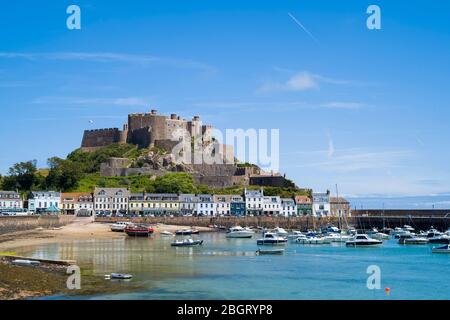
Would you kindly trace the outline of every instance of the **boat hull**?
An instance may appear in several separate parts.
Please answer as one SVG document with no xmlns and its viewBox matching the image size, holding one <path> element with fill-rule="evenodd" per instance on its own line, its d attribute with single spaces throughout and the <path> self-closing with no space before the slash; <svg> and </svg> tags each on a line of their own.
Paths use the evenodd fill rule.
<svg viewBox="0 0 450 320">
<path fill-rule="evenodd" d="M 279 255 L 284 254 L 284 249 L 272 250 L 260 250 L 262 249 L 256 251 L 257 256 L 258 255 Z"/>
<path fill-rule="evenodd" d="M 252 238 L 253 234 L 254 233 L 242 232 L 231 232 L 226 234 L 226 238 Z"/>
<path fill-rule="evenodd" d="M 195 240 L 197 241 L 189 242 L 177 242 L 171 243 L 171 246 L 176 247 L 189 247 L 201 245 L 203 244 L 203 240 Z"/>
<path fill-rule="evenodd" d="M 364 242 L 366 243 L 358 242 L 348 242 L 347 241 L 346 246 L 353 247 L 374 247 L 382 245 L 382 243 L 370 242 Z"/>
<path fill-rule="evenodd" d="M 257 245 L 277 245 L 286 244 L 287 240 L 283 239 L 285 240 L 266 239 L 258 239 L 257 241 Z"/>
</svg>

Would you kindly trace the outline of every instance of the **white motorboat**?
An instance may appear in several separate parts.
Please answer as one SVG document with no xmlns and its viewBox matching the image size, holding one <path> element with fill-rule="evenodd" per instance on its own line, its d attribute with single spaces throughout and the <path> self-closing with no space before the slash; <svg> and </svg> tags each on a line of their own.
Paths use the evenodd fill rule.
<svg viewBox="0 0 450 320">
<path fill-rule="evenodd" d="M 257 239 L 257 245 L 262 245 L 271 244 L 273 245 L 278 244 L 285 244 L 287 241 L 287 239 L 283 237 L 281 237 L 276 234 L 272 232 L 266 232 L 263 236 L 263 238 L 261 239 Z"/>
<path fill-rule="evenodd" d="M 303 235 L 303 233 L 299 231 L 294 230 L 289 234 L 288 234 L 287 238 L 290 239 L 294 240 L 299 237 Z"/>
<path fill-rule="evenodd" d="M 411 232 L 409 230 L 405 230 L 402 228 L 396 227 L 392 233 L 391 234 L 393 237 L 397 239 L 401 237 L 399 236 L 410 235 L 411 235 Z"/>
<path fill-rule="evenodd" d="M 450 245 L 448 244 L 440 247 L 433 247 L 432 249 L 432 253 L 445 253 L 449 254 L 450 252 Z"/>
<path fill-rule="evenodd" d="M 387 234 L 380 232 L 379 232 L 369 235 L 371 238 L 379 240 L 386 240 L 390 239 L 390 236 Z"/>
<path fill-rule="evenodd" d="M 409 234 L 411 235 L 404 235 L 400 236 L 398 243 L 401 244 L 426 244 L 430 241 L 427 238 L 415 236 L 416 235 Z"/>
<path fill-rule="evenodd" d="M 173 236 L 175 235 L 171 232 L 167 231 L 161 231 L 160 234 L 162 236 Z"/>
<path fill-rule="evenodd" d="M 329 244 L 331 243 L 331 239 L 324 237 L 319 237 L 313 236 L 309 237 L 302 235 L 304 236 L 299 237 L 295 240 L 297 243 L 304 244 Z"/>
<path fill-rule="evenodd" d="M 352 236 L 338 233 L 331 233 L 324 237 L 331 240 L 331 242 L 346 242 L 350 240 Z"/>
<path fill-rule="evenodd" d="M 357 234 L 350 240 L 346 242 L 346 246 L 355 246 L 353 247 L 362 246 L 374 246 L 381 245 L 383 242 L 379 240 L 370 238 L 368 235 L 364 234 Z"/>
<path fill-rule="evenodd" d="M 412 233 L 416 230 L 414 228 L 408 225 L 404 225 L 403 227 L 403 231 L 404 230 L 408 231 Z"/>
<path fill-rule="evenodd" d="M 226 235 L 227 238 L 252 238 L 253 234 L 254 236 L 254 231 L 248 228 L 243 228 L 239 226 L 235 226 L 235 227 L 230 228 Z"/>
<path fill-rule="evenodd" d="M 365 233 L 369 236 L 371 236 L 379 232 L 377 228 L 373 227 L 375 228 L 373 228 L 369 231 L 368 231 Z"/>
<path fill-rule="evenodd" d="M 116 232 L 124 232 L 125 228 L 132 223 L 128 222 L 125 222 L 121 221 L 122 222 L 117 222 L 113 224 L 110 226 L 111 230 L 111 231 Z"/>
<path fill-rule="evenodd" d="M 340 233 L 340 232 L 339 228 L 336 227 L 332 225 L 328 225 L 326 229 L 325 228 L 325 232 L 330 233 Z"/>
<path fill-rule="evenodd" d="M 278 236 L 282 237 L 286 237 L 288 236 L 288 232 L 285 229 L 278 227 L 274 229 L 273 232 L 275 232 Z"/>
</svg>

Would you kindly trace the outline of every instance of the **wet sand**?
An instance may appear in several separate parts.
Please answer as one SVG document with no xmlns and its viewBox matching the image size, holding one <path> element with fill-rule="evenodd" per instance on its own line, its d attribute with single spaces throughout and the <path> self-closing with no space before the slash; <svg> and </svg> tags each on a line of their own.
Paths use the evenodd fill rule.
<svg viewBox="0 0 450 320">
<path fill-rule="evenodd" d="M 126 237 L 126 234 L 122 232 L 112 232 L 110 229 L 110 224 L 94 222 L 92 218 L 88 217 L 77 218 L 71 223 L 63 227 L 51 229 L 45 229 L 39 228 L 35 229 L 4 234 L 0 236 L 0 253 L 14 251 L 14 249 L 51 243 L 69 241 L 99 239 L 110 239 Z M 161 224 L 152 225 L 155 234 L 165 231 L 175 232 L 175 230 L 192 228 L 191 226 L 167 225 Z M 206 227 L 194 227 L 200 231 L 213 231 L 213 229 Z"/>
</svg>

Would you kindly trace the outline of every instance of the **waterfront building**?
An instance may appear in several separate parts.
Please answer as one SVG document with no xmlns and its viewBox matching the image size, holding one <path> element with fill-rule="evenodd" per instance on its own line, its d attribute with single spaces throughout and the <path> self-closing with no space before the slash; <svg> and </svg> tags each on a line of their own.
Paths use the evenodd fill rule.
<svg viewBox="0 0 450 320">
<path fill-rule="evenodd" d="M 198 200 L 196 207 L 195 213 L 200 216 L 212 216 L 216 215 L 217 210 L 215 209 L 217 208 L 216 203 L 214 203 L 213 195 L 209 194 L 199 194 L 198 196 L 197 194 Z"/>
<path fill-rule="evenodd" d="M 268 215 L 280 215 L 281 211 L 281 200 L 279 196 L 264 196 L 263 199 L 263 214 Z"/>
<path fill-rule="evenodd" d="M 147 194 L 145 200 L 143 210 L 144 214 L 148 213 L 156 215 L 169 215 L 178 214 L 179 210 L 179 199 L 178 194 L 158 194 L 154 193 L 152 194 Z"/>
<path fill-rule="evenodd" d="M 20 194 L 14 191 L 0 191 L 0 210 L 21 209 L 23 208 L 23 202 L 21 197 Z"/>
<path fill-rule="evenodd" d="M 60 210 L 61 208 L 62 213 L 70 215 L 91 216 L 94 212 L 94 199 L 92 193 L 61 193 Z"/>
<path fill-rule="evenodd" d="M 94 190 L 94 207 L 97 214 L 101 213 L 110 214 L 127 213 L 128 209 L 128 202 L 130 195 L 129 189 L 125 188 L 100 188 L 96 187 Z"/>
<path fill-rule="evenodd" d="M 298 195 L 296 196 L 295 197 L 295 201 L 297 208 L 297 215 L 299 216 L 312 215 L 312 203 L 311 198 L 307 196 L 302 196 Z"/>
<path fill-rule="evenodd" d="M 143 214 L 144 209 L 145 199 L 146 198 L 145 193 L 132 193 L 130 194 L 129 203 L 129 208 L 128 206 L 129 213 L 139 214 Z"/>
<path fill-rule="evenodd" d="M 246 214 L 246 204 L 242 196 L 238 195 L 231 195 L 230 210 L 230 214 L 233 216 L 245 216 Z"/>
<path fill-rule="evenodd" d="M 180 194 L 179 197 L 179 202 L 180 214 L 183 215 L 192 215 L 196 209 L 196 205 L 198 201 L 198 197 L 193 194 Z"/>
<path fill-rule="evenodd" d="M 230 215 L 231 211 L 230 212 L 231 200 L 232 195 L 214 195 L 213 198 L 216 207 L 216 211 L 217 215 Z"/>
<path fill-rule="evenodd" d="M 281 215 L 286 217 L 295 216 L 297 215 L 297 210 L 296 205 L 294 200 L 290 198 L 281 198 Z"/>
<path fill-rule="evenodd" d="M 246 213 L 249 215 L 262 215 L 263 213 L 263 203 L 264 195 L 262 187 L 260 190 L 249 190 L 245 189 L 244 192 L 246 207 Z"/>
<path fill-rule="evenodd" d="M 59 192 L 51 191 L 34 191 L 30 193 L 28 201 L 28 210 L 35 213 L 42 213 L 49 212 L 53 213 L 58 212 L 60 207 L 61 195 Z"/>
<path fill-rule="evenodd" d="M 331 211 L 330 206 L 330 193 L 328 189 L 327 192 L 313 192 L 312 196 L 313 198 L 313 215 L 316 216 L 329 216 Z"/>
<path fill-rule="evenodd" d="M 330 208 L 331 214 L 332 216 L 341 217 L 349 217 L 351 216 L 351 212 L 350 203 L 349 201 L 342 197 L 336 198 L 338 197 L 330 197 Z"/>
</svg>

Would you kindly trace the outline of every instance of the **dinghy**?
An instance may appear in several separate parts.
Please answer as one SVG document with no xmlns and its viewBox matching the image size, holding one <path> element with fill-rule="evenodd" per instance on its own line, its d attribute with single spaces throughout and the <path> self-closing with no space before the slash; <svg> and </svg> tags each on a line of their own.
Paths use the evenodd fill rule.
<svg viewBox="0 0 450 320">
<path fill-rule="evenodd" d="M 132 278 L 133 276 L 130 274 L 111 273 L 110 278 L 112 279 L 116 279 L 127 280 Z"/>
<path fill-rule="evenodd" d="M 256 252 L 257 255 L 273 255 L 282 254 L 284 253 L 284 249 L 271 249 L 273 250 L 267 249 L 258 249 Z"/>
</svg>

